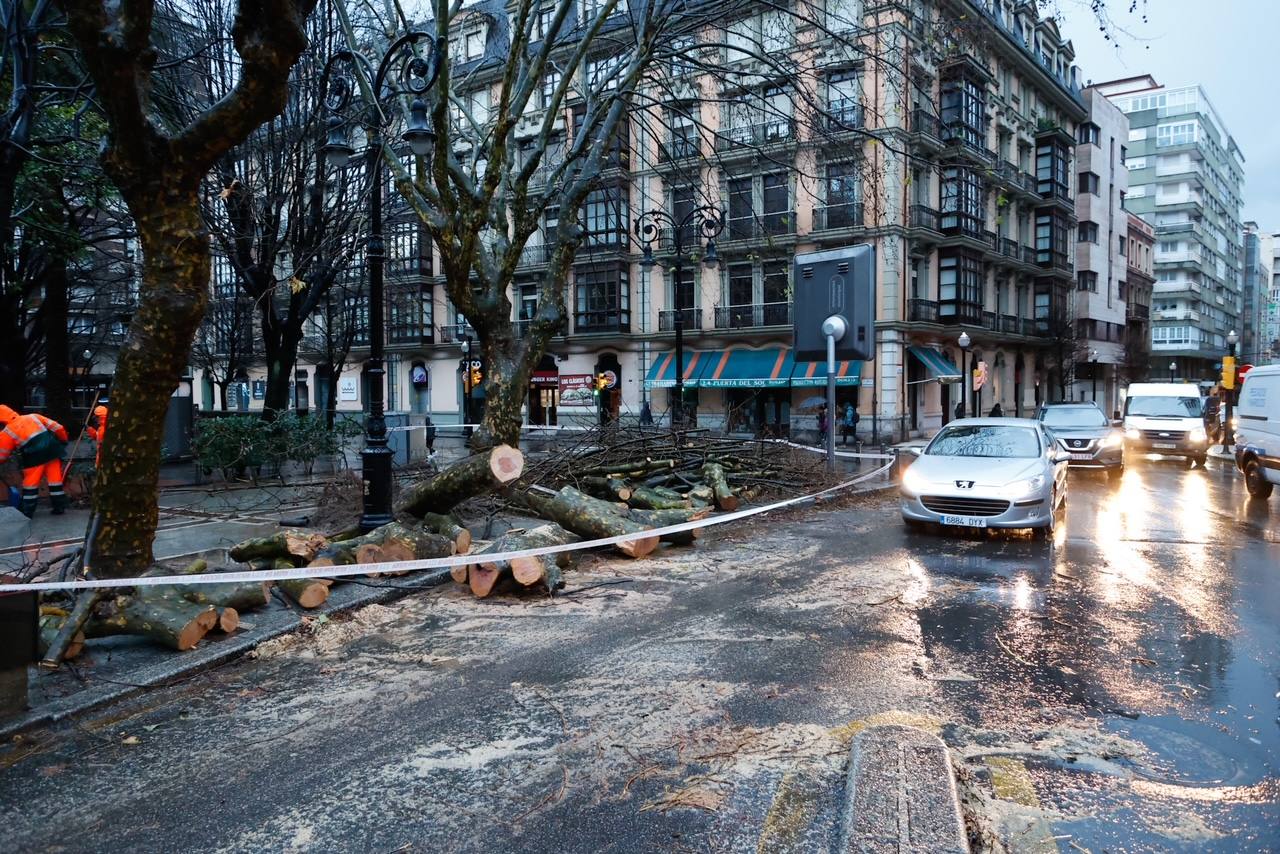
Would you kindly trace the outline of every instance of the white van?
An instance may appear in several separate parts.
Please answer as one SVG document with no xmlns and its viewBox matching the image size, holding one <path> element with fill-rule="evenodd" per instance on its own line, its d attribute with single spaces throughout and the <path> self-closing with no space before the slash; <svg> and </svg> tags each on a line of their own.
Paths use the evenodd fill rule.
<svg viewBox="0 0 1280 854">
<path fill-rule="evenodd" d="M 1280 484 L 1280 364 L 1253 368 L 1246 374 L 1235 411 L 1236 424 L 1235 433 L 1236 462 L 1245 479 L 1246 487 L 1252 496 L 1265 499 L 1271 495 L 1274 484 Z"/>
<path fill-rule="evenodd" d="M 1203 400 L 1197 386 L 1185 383 L 1135 383 L 1128 386 L 1123 413 L 1123 425 L 1125 432 L 1126 454 L 1154 453 L 1185 457 L 1203 466 L 1207 457 L 1209 441 L 1203 422 Z"/>
</svg>

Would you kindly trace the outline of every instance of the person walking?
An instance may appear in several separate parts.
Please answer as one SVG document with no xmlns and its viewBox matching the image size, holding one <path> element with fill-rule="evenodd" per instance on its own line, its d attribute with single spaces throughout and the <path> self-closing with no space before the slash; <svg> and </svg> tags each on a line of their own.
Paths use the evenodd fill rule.
<svg viewBox="0 0 1280 854">
<path fill-rule="evenodd" d="M 639 416 L 639 425 L 642 427 L 650 427 L 654 425 L 654 421 L 649 401 L 645 400 L 642 404 L 641 410 Z"/>
<path fill-rule="evenodd" d="M 95 460 L 95 469 L 101 469 L 101 454 L 106 435 L 108 416 L 108 408 L 104 405 L 98 405 L 93 409 L 93 414 L 97 421 L 97 426 L 90 425 L 85 428 L 86 433 L 93 439 L 96 445 Z"/>
<path fill-rule="evenodd" d="M 61 424 L 37 413 L 20 415 L 10 407 L 0 404 L 0 463 L 6 462 L 15 452 L 20 455 L 23 472 L 23 487 L 20 510 L 28 517 L 33 517 L 36 509 L 41 480 L 47 481 L 53 514 L 60 515 L 66 511 L 67 500 L 63 487 L 62 459 L 68 439 L 67 431 Z"/>
<path fill-rule="evenodd" d="M 859 414 L 852 402 L 846 404 L 843 421 L 842 440 L 842 445 L 847 445 L 850 435 L 852 435 L 856 446 L 857 440 L 856 430 L 859 419 Z"/>
<path fill-rule="evenodd" d="M 829 426 L 827 408 L 824 403 L 819 409 L 817 420 L 819 438 L 818 442 L 819 446 L 825 446 L 826 444 Z"/>
<path fill-rule="evenodd" d="M 434 453 L 434 444 L 437 434 L 437 429 L 429 415 L 424 417 L 425 432 L 425 441 L 427 453 L 430 458 Z"/>
<path fill-rule="evenodd" d="M 999 418 L 1004 417 L 1002 408 L 1000 403 L 996 402 L 991 409 L 989 413 L 989 417 L 994 418 Z"/>
</svg>

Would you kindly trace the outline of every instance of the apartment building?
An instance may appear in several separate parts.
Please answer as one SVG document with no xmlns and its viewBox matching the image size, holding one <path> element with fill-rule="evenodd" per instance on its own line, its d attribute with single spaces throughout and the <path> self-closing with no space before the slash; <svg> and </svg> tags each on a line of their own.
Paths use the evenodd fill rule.
<svg viewBox="0 0 1280 854">
<path fill-rule="evenodd" d="M 1195 381 L 1212 382 L 1226 349 L 1226 334 L 1241 324 L 1243 248 L 1240 215 L 1244 157 L 1204 90 L 1196 85 L 1168 89 L 1146 75 L 1096 85 L 1130 120 L 1127 160 L 1130 186 L 1126 206 L 1156 228 L 1155 285 L 1152 326 L 1152 365 L 1155 376 L 1173 375 Z"/>
<path fill-rule="evenodd" d="M 646 108 L 612 143 L 606 167 L 578 219 L 588 231 L 569 280 L 570 328 L 554 341 L 531 381 L 525 418 L 532 424 L 636 416 L 646 401 L 659 420 L 671 407 L 675 313 L 684 319 L 686 408 L 701 426 L 739 431 L 812 429 L 813 413 L 803 405 L 825 385 L 823 365 L 795 361 L 790 350 L 795 255 L 870 242 L 876 257 L 875 360 L 840 364 L 837 397 L 861 412 L 860 431 L 882 440 L 927 433 L 954 417 L 965 389 L 965 411 L 1029 415 L 1039 402 L 1068 395 L 1075 352 L 1077 140 L 1087 113 L 1070 42 L 1031 4 L 992 0 L 932 0 L 908 3 L 833 3 L 823 28 L 806 25 L 803 18 L 763 20 L 764 9 L 701 34 L 690 50 L 716 51 L 727 73 L 690 81 L 687 99 Z M 402 243 L 388 239 L 389 258 L 406 253 L 417 260 L 414 274 L 399 278 L 404 305 L 388 309 L 388 407 L 448 424 L 463 418 L 462 354 L 471 329 L 449 303 L 418 231 L 406 227 Z M 680 283 L 665 260 L 648 269 L 631 232 L 635 217 L 655 207 L 680 214 L 707 198 L 725 212 L 716 265 L 686 264 Z M 482 68 L 504 50 L 506 17 L 497 7 L 471 6 L 459 22 L 461 57 L 477 64 L 466 76 L 479 87 L 464 98 L 481 116 L 495 100 Z M 735 83 L 752 60 L 734 52 L 735 39 L 752 38 L 792 57 L 803 93 Z M 526 250 L 510 296 L 518 329 L 537 308 L 536 282 L 563 212 L 553 211 Z M 342 371 L 337 408 L 359 408 L 364 400 L 358 343 Z M 1109 274 L 1118 304 L 1123 268 Z M 963 367 L 982 379 L 959 384 Z M 1122 323 L 1124 307 L 1100 317 Z M 314 365 L 299 366 L 314 388 Z"/>
<path fill-rule="evenodd" d="M 1269 345 L 1269 356 L 1266 360 L 1270 363 L 1280 363 L 1280 233 L 1272 234 L 1272 277 L 1265 322 L 1266 332 L 1265 339 Z"/>
<path fill-rule="evenodd" d="M 1118 407 L 1120 391 L 1124 383 L 1126 306 L 1129 224 L 1123 204 L 1129 186 L 1124 161 L 1129 128 L 1127 117 L 1094 88 L 1088 87 L 1082 92 L 1089 118 L 1079 125 L 1076 150 L 1077 165 L 1075 210 L 1077 218 L 1075 319 L 1076 352 L 1072 400 L 1091 400 L 1110 413 Z"/>
<path fill-rule="evenodd" d="M 1266 322 L 1269 307 L 1274 244 L 1272 236 L 1261 231 L 1256 222 L 1245 222 L 1243 229 L 1243 267 L 1239 354 L 1244 363 L 1258 363 L 1270 347 L 1271 339 L 1267 337 Z"/>
<path fill-rule="evenodd" d="M 1150 310 L 1154 286 L 1155 228 L 1130 211 L 1127 215 L 1126 268 L 1125 290 L 1123 297 L 1126 307 L 1124 383 L 1141 382 L 1149 377 L 1151 364 L 1151 327 Z"/>
</svg>

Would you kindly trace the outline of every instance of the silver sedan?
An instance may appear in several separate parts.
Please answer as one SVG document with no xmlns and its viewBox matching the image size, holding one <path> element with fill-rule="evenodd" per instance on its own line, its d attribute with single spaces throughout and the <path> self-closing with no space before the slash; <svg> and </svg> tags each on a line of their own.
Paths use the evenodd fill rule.
<svg viewBox="0 0 1280 854">
<path fill-rule="evenodd" d="M 1057 512 L 1066 495 L 1068 453 L 1058 448 L 1052 434 L 1037 420 L 1012 418 L 968 418 L 951 422 L 937 434 L 905 472 L 901 487 L 901 513 L 908 526 L 929 522 L 947 526 L 975 528 L 1032 528 L 1045 535 L 1053 534 Z"/>
</svg>

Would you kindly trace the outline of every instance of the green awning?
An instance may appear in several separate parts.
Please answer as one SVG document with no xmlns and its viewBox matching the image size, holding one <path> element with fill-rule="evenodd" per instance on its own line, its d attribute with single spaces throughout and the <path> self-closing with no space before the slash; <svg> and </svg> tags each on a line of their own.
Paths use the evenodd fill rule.
<svg viewBox="0 0 1280 854">
<path fill-rule="evenodd" d="M 644 385 L 647 389 L 660 388 L 671 388 L 675 386 L 674 353 L 668 352 L 657 357 L 651 366 Z M 704 351 L 686 350 L 683 354 L 683 375 L 685 387 L 691 388 L 699 386 L 699 375 L 707 363 L 721 355 L 720 351 Z"/>
<path fill-rule="evenodd" d="M 699 380 L 700 387 L 713 388 L 776 388 L 788 386 L 793 368 L 793 361 L 790 349 L 780 348 L 756 350 L 733 348 L 718 354 L 719 358 L 706 359 Z"/>
<path fill-rule="evenodd" d="M 791 377 L 791 387 L 826 387 L 826 361 L 819 362 L 797 362 Z M 836 363 L 836 386 L 855 386 L 860 384 L 862 368 L 862 361 L 841 361 Z"/>
<path fill-rule="evenodd" d="M 920 361 L 926 368 L 930 376 L 944 382 L 955 382 L 961 380 L 961 372 L 947 357 L 940 352 L 931 348 L 925 347 L 910 346 L 907 351 Z"/>
</svg>

